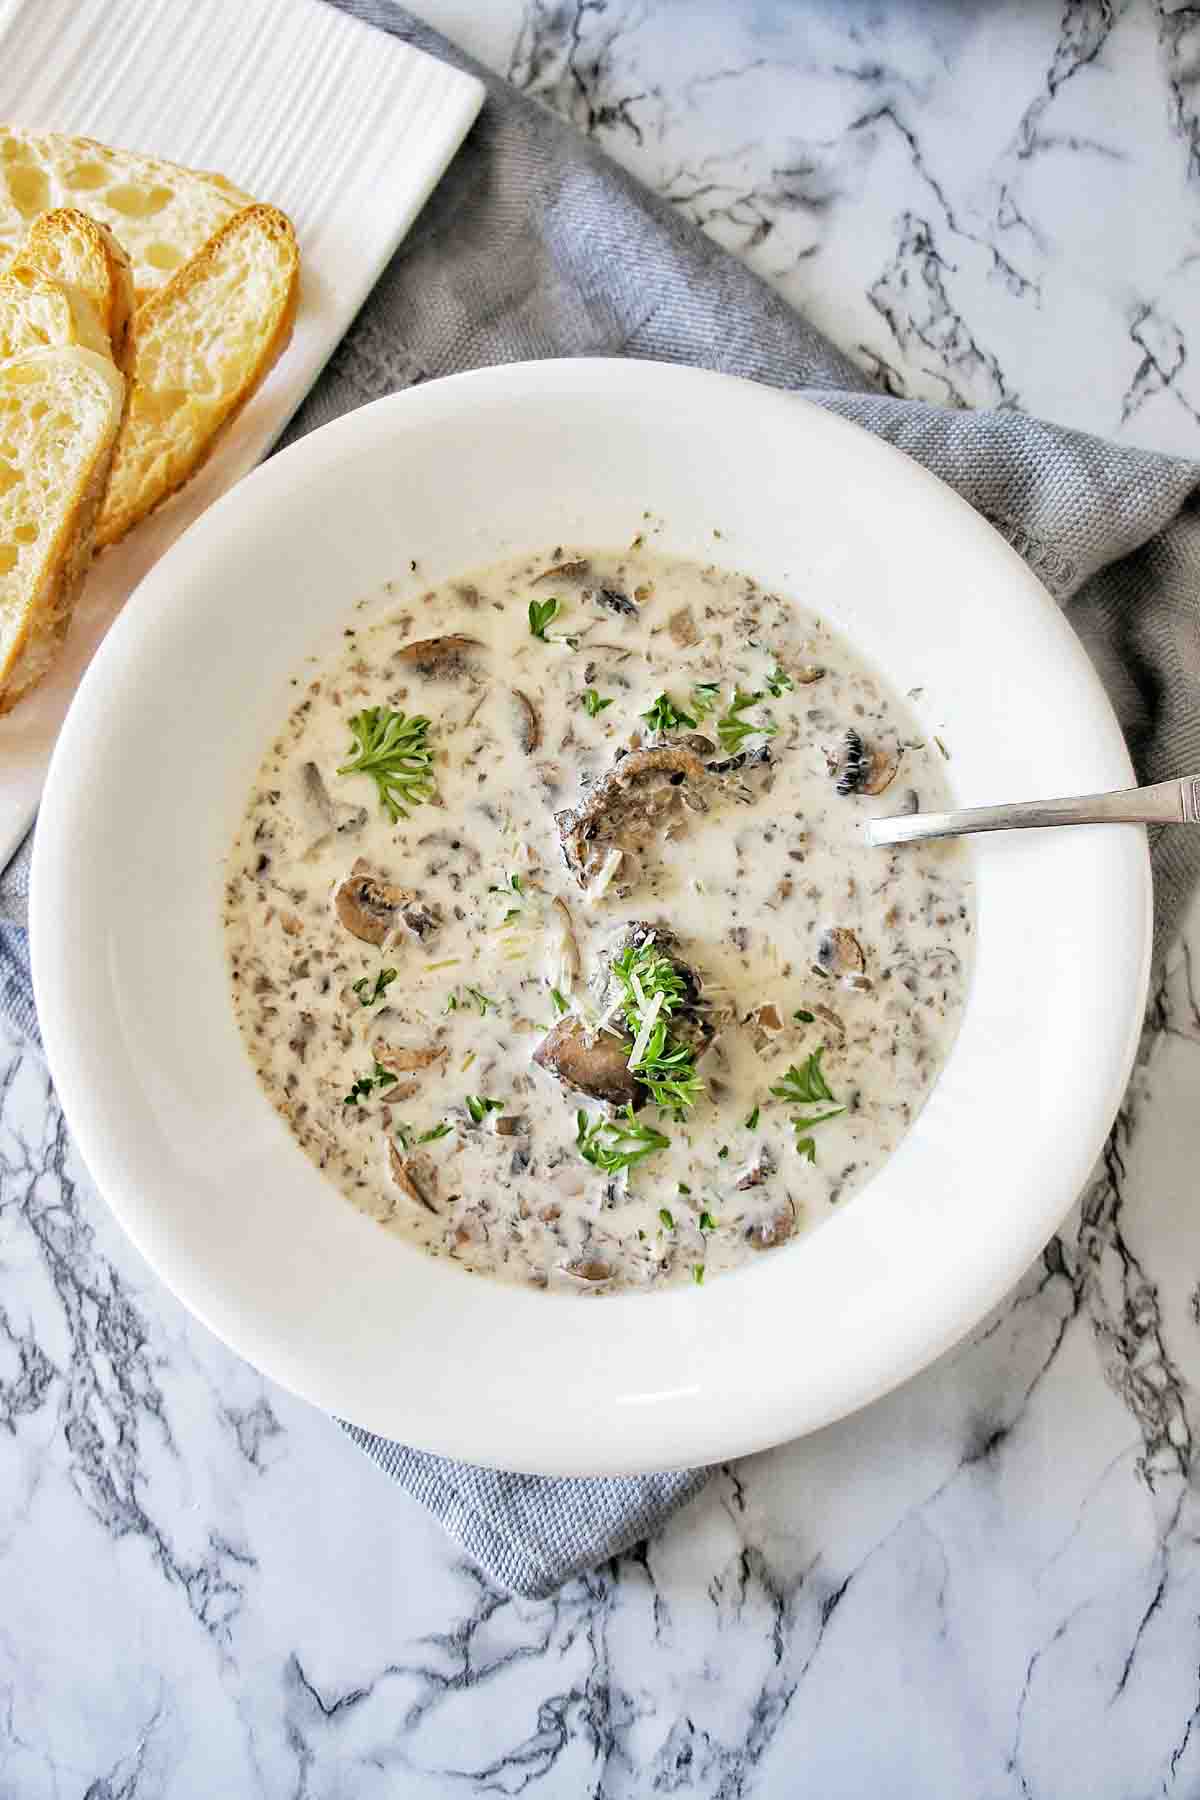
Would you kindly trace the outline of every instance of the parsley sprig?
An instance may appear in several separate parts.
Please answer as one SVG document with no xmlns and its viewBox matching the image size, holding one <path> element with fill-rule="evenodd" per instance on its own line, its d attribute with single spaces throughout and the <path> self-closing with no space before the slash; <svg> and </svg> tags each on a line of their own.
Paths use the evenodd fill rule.
<svg viewBox="0 0 1200 1800">
<path fill-rule="evenodd" d="M 766 678 L 766 687 L 773 697 L 778 698 L 786 691 L 794 689 L 794 683 L 790 675 L 777 662 Z"/>
<path fill-rule="evenodd" d="M 697 720 L 677 707 L 665 691 L 659 693 L 648 710 L 640 715 L 656 733 L 665 733 L 680 728 L 695 729 Z"/>
<path fill-rule="evenodd" d="M 547 628 L 557 616 L 560 609 L 560 602 L 555 596 L 542 601 L 530 600 L 528 608 L 529 629 L 532 636 L 545 643 L 551 642 L 546 635 Z"/>
<path fill-rule="evenodd" d="M 437 1125 L 415 1135 L 411 1126 L 401 1123 L 393 1126 L 394 1134 L 401 1150 L 407 1154 L 411 1149 L 414 1142 L 419 1145 L 437 1140 L 449 1134 L 452 1129 L 450 1122 L 443 1120 Z"/>
<path fill-rule="evenodd" d="M 377 706 L 362 710 L 348 721 L 353 738 L 351 759 L 337 769 L 339 775 L 366 773 L 374 780 L 382 805 L 392 823 L 409 816 L 407 808 L 427 802 L 435 791 L 430 750 L 427 739 L 430 722 L 427 717 L 407 717 L 403 712 Z"/>
<path fill-rule="evenodd" d="M 582 703 L 589 717 L 594 718 L 606 708 L 613 704 L 613 697 L 602 697 L 595 688 L 589 688 L 582 694 Z"/>
<path fill-rule="evenodd" d="M 759 722 L 746 719 L 742 716 L 748 708 L 757 704 L 764 697 L 762 691 L 744 692 L 736 686 L 728 710 L 717 722 L 717 730 L 722 746 L 729 755 L 740 753 L 747 738 L 757 735 L 769 737 L 776 735 L 777 727 L 770 719 Z"/>
<path fill-rule="evenodd" d="M 369 1007 L 379 1002 L 392 982 L 397 979 L 398 971 L 393 968 L 385 968 L 378 973 L 372 989 L 369 977 L 365 976 L 351 984 L 363 1007 Z"/>
<path fill-rule="evenodd" d="M 464 1099 L 469 1116 L 475 1124 L 483 1123 L 489 1114 L 503 1110 L 504 1101 L 477 1095 L 467 1094 Z"/>
<path fill-rule="evenodd" d="M 612 971 L 621 987 L 625 1024 L 637 1041 L 648 1009 L 656 996 L 661 995 L 656 1021 L 636 1063 L 630 1070 L 649 1091 L 656 1104 L 678 1116 L 704 1094 L 704 1083 L 696 1069 L 694 1052 L 670 1033 L 669 1018 L 687 998 L 687 985 L 673 961 L 651 941 L 628 946 L 612 963 Z"/>
<path fill-rule="evenodd" d="M 622 1116 L 612 1120 L 589 1121 L 587 1113 L 581 1108 L 577 1113 L 577 1147 L 583 1159 L 606 1174 L 616 1174 L 634 1167 L 645 1158 L 669 1145 L 669 1137 L 650 1126 L 639 1122 L 630 1103 Z"/>
<path fill-rule="evenodd" d="M 371 1072 L 358 1078 L 343 1099 L 343 1105 L 360 1106 L 362 1099 L 368 1096 L 375 1088 L 383 1089 L 395 1083 L 397 1079 L 397 1075 L 376 1061 Z"/>
<path fill-rule="evenodd" d="M 781 1082 L 770 1088 L 772 1095 L 790 1104 L 825 1107 L 820 1113 L 802 1114 L 793 1118 L 797 1152 L 808 1161 L 815 1161 L 815 1144 L 811 1132 L 817 1126 L 845 1113 L 847 1107 L 838 1103 L 827 1083 L 821 1065 L 824 1047 L 812 1052 L 801 1067 L 791 1065 Z"/>
<path fill-rule="evenodd" d="M 705 682 L 692 685 L 690 703 L 699 718 L 703 718 L 716 709 L 720 700 L 720 684 L 716 682 Z"/>
</svg>

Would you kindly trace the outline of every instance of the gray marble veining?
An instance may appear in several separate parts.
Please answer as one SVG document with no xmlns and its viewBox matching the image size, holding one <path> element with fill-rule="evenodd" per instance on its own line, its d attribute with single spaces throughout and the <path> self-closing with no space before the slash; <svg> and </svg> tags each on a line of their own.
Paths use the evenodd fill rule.
<svg viewBox="0 0 1200 1800">
<path fill-rule="evenodd" d="M 1200 1108 L 1200 911 L 1152 1001 L 1140 1075 L 1081 1204 L 1007 1302 L 938 1367 L 851 1421 L 725 1472 L 658 1539 L 539 1604 L 495 1594 L 325 1418 L 266 1383 L 188 1318 L 151 1276 L 96 1197 L 67 1137 L 38 1056 L 0 1039 L 0 1798 L 7 1800 L 496 1794 L 876 1797 L 1190 1796 L 1200 1792 L 1200 1562 L 1194 1441 L 1200 1425 Z M 984 6 L 592 0 L 571 4 L 430 0 L 430 21 L 557 107 L 764 273 L 892 390 L 955 404 L 1008 404 L 1161 448 L 1197 453 L 1200 387 L 1188 350 L 1199 325 L 1200 43 L 1194 8 L 1068 0 L 1060 13 L 1019 0 Z"/>
</svg>

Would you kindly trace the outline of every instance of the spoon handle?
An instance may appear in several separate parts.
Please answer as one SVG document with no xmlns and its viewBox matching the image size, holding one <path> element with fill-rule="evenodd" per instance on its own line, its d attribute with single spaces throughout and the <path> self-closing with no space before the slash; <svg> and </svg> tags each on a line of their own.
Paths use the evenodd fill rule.
<svg viewBox="0 0 1200 1800">
<path fill-rule="evenodd" d="M 1102 823 L 1200 823 L 1200 776 L 1190 776 L 1143 787 L 1096 795 L 962 809 L 941 813 L 918 813 L 873 819 L 866 822 L 867 841 L 875 847 L 977 832 Z"/>
</svg>

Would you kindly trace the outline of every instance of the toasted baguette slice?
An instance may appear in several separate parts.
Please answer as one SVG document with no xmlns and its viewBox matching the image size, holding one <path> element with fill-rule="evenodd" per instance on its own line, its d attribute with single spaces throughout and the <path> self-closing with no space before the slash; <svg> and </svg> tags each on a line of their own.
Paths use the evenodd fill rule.
<svg viewBox="0 0 1200 1800">
<path fill-rule="evenodd" d="M 20 246 L 8 274 L 22 279 L 27 271 L 34 271 L 60 285 L 70 304 L 78 343 L 111 357 L 125 374 L 133 356 L 129 329 L 135 300 L 130 259 L 109 228 L 74 208 L 59 208 L 42 214 L 34 221 Z"/>
<path fill-rule="evenodd" d="M 199 253 L 135 313 L 133 379 L 96 538 L 98 548 L 114 543 L 191 477 L 211 453 L 219 438 L 258 388 L 290 339 L 298 301 L 299 257 L 292 225 L 283 213 L 257 203 L 241 211 L 218 230 Z"/>
<path fill-rule="evenodd" d="M 164 161 L 80 138 L 56 134 L 37 135 L 0 125 L 0 262 L 13 253 L 30 222 L 45 210 L 75 206 L 109 227 L 130 253 L 138 295 L 157 289 L 199 249 L 218 227 L 251 200 L 222 177 L 195 172 Z"/>
<path fill-rule="evenodd" d="M 44 674 L 63 639 L 90 560 L 95 520 L 104 491 L 123 406 L 124 382 L 109 358 L 72 346 L 18 357 L 0 366 L 0 712 L 7 712 Z"/>
</svg>

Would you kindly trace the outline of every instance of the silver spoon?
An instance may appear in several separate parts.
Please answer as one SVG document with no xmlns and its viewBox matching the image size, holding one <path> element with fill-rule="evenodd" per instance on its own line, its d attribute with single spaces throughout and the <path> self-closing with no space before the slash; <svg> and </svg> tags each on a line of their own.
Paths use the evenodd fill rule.
<svg viewBox="0 0 1200 1800">
<path fill-rule="evenodd" d="M 986 831 L 1102 823 L 1200 823 L 1200 775 L 1109 793 L 962 809 L 941 813 L 917 813 L 867 820 L 866 827 L 867 843 L 879 846 Z"/>
</svg>

